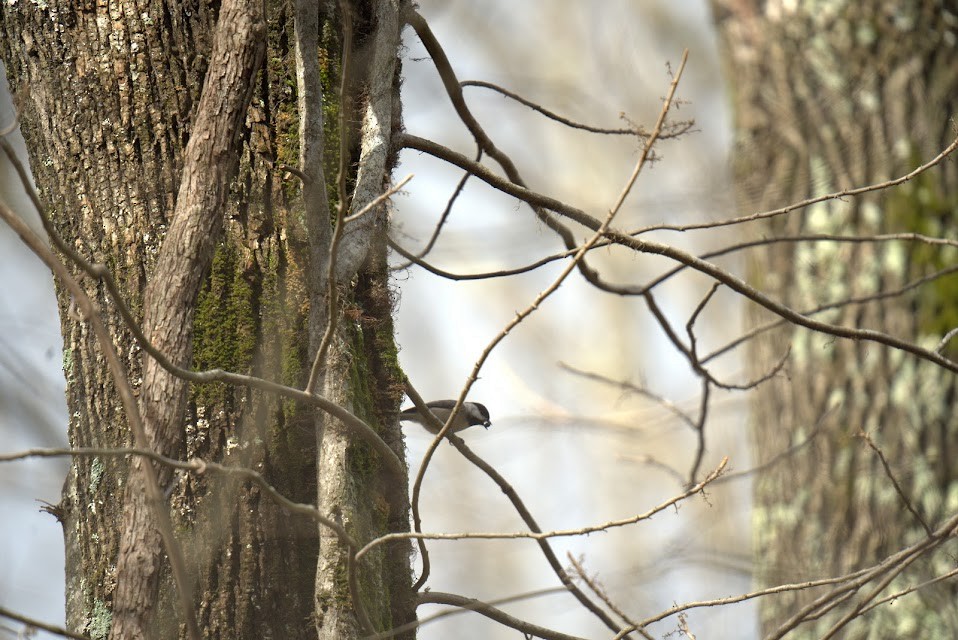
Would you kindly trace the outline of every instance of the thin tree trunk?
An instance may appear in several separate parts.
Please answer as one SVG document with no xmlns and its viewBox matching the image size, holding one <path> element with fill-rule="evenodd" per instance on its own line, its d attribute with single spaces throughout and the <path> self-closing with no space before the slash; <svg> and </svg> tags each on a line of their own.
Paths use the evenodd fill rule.
<svg viewBox="0 0 958 640">
<path fill-rule="evenodd" d="M 953 498 L 958 472 L 953 462 L 958 423 L 955 407 L 958 378 L 936 367 L 884 348 L 788 329 L 756 339 L 749 361 L 760 371 L 791 347 L 788 371 L 760 389 L 751 415 L 757 465 L 803 442 L 811 441 L 760 475 L 755 484 L 754 526 L 757 579 L 763 586 L 840 575 L 874 563 L 925 535 L 924 524 L 904 506 L 876 453 L 857 435 L 864 429 L 881 450 L 921 520 L 932 528 L 956 508 Z M 738 199 L 747 212 L 768 209 L 817 195 L 898 177 L 938 154 L 955 136 L 950 118 L 958 105 L 958 69 L 954 62 L 954 31 L 940 2 L 791 3 L 712 0 L 734 102 Z M 894 289 L 945 266 L 940 249 L 913 243 L 804 243 L 774 243 L 751 255 L 754 283 L 797 310 Z M 952 161 L 912 182 L 885 193 L 818 205 L 771 220 L 755 234 L 767 237 L 819 233 L 862 235 L 912 231 L 953 238 L 957 228 L 956 165 Z M 818 317 L 841 324 L 880 330 L 933 348 L 948 330 L 958 325 L 958 282 L 953 274 L 899 297 L 841 307 Z M 946 582 L 879 608 L 842 630 L 840 637 L 953 637 L 958 625 L 954 586 Z M 768 633 L 819 592 L 806 591 L 762 600 L 762 627 Z M 943 556 L 922 559 L 890 585 L 889 591 L 936 577 L 954 563 Z M 817 637 L 858 601 L 854 599 L 801 628 L 806 637 Z M 769 320 L 768 315 L 755 312 L 752 325 Z M 953 342 L 946 354 L 958 354 Z"/>
<path fill-rule="evenodd" d="M 162 1 L 97 3 L 51 0 L 0 5 L 1 48 L 18 102 L 39 188 L 61 234 L 84 256 L 111 269 L 133 311 L 141 315 L 180 193 L 181 174 L 210 57 L 220 3 Z M 310 274 L 325 267 L 312 254 L 299 181 L 279 168 L 297 164 L 298 146 L 291 3 L 266 1 L 266 54 L 237 138 L 237 167 L 219 219 L 224 229 L 185 324 L 193 323 L 192 355 L 184 360 L 194 369 L 220 368 L 305 387 L 314 353 L 308 348 L 310 293 L 318 286 Z M 203 638 L 314 637 L 332 611 L 346 629 L 355 611 L 341 588 L 331 598 L 317 593 L 317 566 L 341 572 L 341 559 L 320 560 L 320 533 L 312 521 L 288 514 L 256 488 L 217 476 L 162 474 L 178 541 L 185 554 Z M 249 467 L 263 474 L 271 485 L 293 501 L 317 504 L 317 476 L 323 485 L 323 513 L 339 512 L 360 539 L 408 527 L 405 484 L 384 476 L 378 459 L 365 445 L 349 440 L 336 424 L 326 424 L 321 449 L 317 446 L 314 410 L 261 392 L 218 385 L 190 385 L 182 410 L 176 408 L 165 454 L 184 459 L 195 457 Z M 402 390 L 393 341 L 381 212 L 374 212 L 365 234 L 351 234 L 362 260 L 344 260 L 338 312 L 350 310 L 331 346 L 324 393 L 374 425 L 402 460 L 405 448 L 394 418 Z M 114 621 L 118 574 L 123 497 L 132 481 L 127 460 L 106 457 L 74 459 L 62 501 L 67 559 L 67 624 L 69 629 L 102 638 Z M 98 347 L 85 322 L 69 313 L 70 299 L 61 297 L 72 446 L 128 446 L 132 439 Z M 408 545 L 391 544 L 361 567 L 366 607 L 379 629 L 410 620 Z M 183 621 L 164 552 L 149 548 L 159 559 L 153 599 L 142 600 L 145 634 L 166 639 L 183 634 Z M 101 307 L 132 381 L 144 392 L 157 389 L 144 373 L 144 357 L 100 284 L 88 277 L 84 285 Z M 319 54 L 325 79 L 323 90 L 329 113 L 337 112 L 341 25 L 338 10 L 324 3 L 321 7 Z M 356 3 L 357 22 L 367 33 L 390 28 L 398 47 L 398 22 L 382 27 L 372 8 L 384 3 Z M 327 121 L 326 175 L 335 175 L 338 158 L 337 121 Z M 387 137 L 378 171 L 377 189 L 388 183 L 393 161 Z M 396 95 L 397 52 L 394 47 L 391 76 L 377 79 Z M 325 493 L 337 483 L 351 487 L 349 498 Z M 327 463 L 332 447 L 343 464 Z M 398 98 L 390 104 L 398 127 Z M 315 610 L 317 596 L 328 608 Z"/>
</svg>

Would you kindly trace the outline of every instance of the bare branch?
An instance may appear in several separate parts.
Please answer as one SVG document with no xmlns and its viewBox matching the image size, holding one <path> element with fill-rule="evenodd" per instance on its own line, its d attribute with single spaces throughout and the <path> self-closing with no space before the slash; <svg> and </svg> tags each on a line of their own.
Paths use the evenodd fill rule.
<svg viewBox="0 0 958 640">
<path fill-rule="evenodd" d="M 687 413 L 670 400 L 642 386 L 620 380 L 614 380 L 595 372 L 585 371 L 563 362 L 559 362 L 559 367 L 573 374 L 588 379 L 619 388 L 623 390 L 643 396 L 655 402 L 677 417 L 691 428 L 695 429 L 696 421 Z"/>
<path fill-rule="evenodd" d="M 909 291 L 947 275 L 958 272 L 958 265 L 945 268 L 914 280 L 899 288 L 858 297 L 847 298 L 836 302 L 826 304 L 807 310 L 799 312 L 802 316 L 812 316 L 829 310 L 841 308 L 856 304 L 863 304 L 900 296 Z M 778 319 L 755 327 L 704 357 L 701 362 L 706 363 L 730 351 L 744 343 L 767 331 L 786 325 L 789 319 L 782 317 Z"/>
<path fill-rule="evenodd" d="M 933 363 L 949 371 L 958 373 L 958 363 L 916 344 L 875 330 L 859 329 L 817 321 L 773 300 L 766 295 L 730 273 L 704 260 L 670 245 L 635 238 L 607 228 L 603 234 L 616 243 L 633 249 L 639 252 L 660 255 L 676 260 L 723 283 L 733 290 L 786 320 L 795 324 L 821 333 L 854 340 L 864 340 L 881 344 L 907 352 L 919 358 Z M 504 180 L 478 164 L 473 169 L 474 175 L 496 188 L 521 199 L 561 213 L 590 228 L 599 228 L 598 222 L 580 210 L 550 197 L 533 192 Z M 420 149 L 463 168 L 469 166 L 470 160 L 433 142 L 407 134 L 401 134 L 400 138 L 404 147 Z M 615 292 L 625 295 L 642 295 L 648 287 L 619 287 Z"/>
<path fill-rule="evenodd" d="M 636 136 L 642 138 L 647 138 L 650 134 L 639 127 L 621 128 L 616 129 L 597 127 L 573 121 L 547 109 L 523 97 L 491 82 L 470 80 L 460 82 L 462 88 L 473 86 L 493 90 L 541 114 L 547 118 L 553 120 L 571 128 L 599 134 Z M 670 125 L 669 130 L 662 133 L 659 137 L 665 139 L 677 137 L 689 131 L 694 124 L 693 120 Z"/>
<path fill-rule="evenodd" d="M 958 326 L 948 332 L 942 339 L 936 347 L 935 350 L 936 353 L 941 353 L 947 345 L 958 333 Z"/>
<path fill-rule="evenodd" d="M 89 636 L 74 633 L 66 629 L 45 623 L 12 611 L 0 606 L 0 617 L 5 617 L 27 625 L 28 629 L 21 637 L 32 637 L 29 633 L 29 629 L 39 629 L 47 632 L 53 634 L 68 638 L 72 638 L 78 640 L 90 640 Z"/>
<path fill-rule="evenodd" d="M 624 623 L 633 627 L 637 626 L 633 620 L 613 602 L 597 579 L 590 578 L 587 574 L 583 565 L 583 559 L 577 560 L 571 552 L 567 552 L 567 557 L 575 570 L 578 576 L 606 605 L 611 610 L 622 619 Z M 643 635 L 649 636 L 643 630 Z"/>
<path fill-rule="evenodd" d="M 858 434 L 878 456 L 886 475 L 892 483 L 895 490 L 904 505 L 907 509 L 926 532 L 928 536 L 932 536 L 933 532 L 931 528 L 925 520 L 918 512 L 904 491 L 894 474 L 885 456 L 881 450 L 874 442 L 867 432 L 860 428 Z"/>
<path fill-rule="evenodd" d="M 813 320 L 770 298 L 730 273 L 704 260 L 670 245 L 636 238 L 607 228 L 603 234 L 613 242 L 640 252 L 660 255 L 673 259 L 713 278 L 786 320 L 818 332 L 855 340 L 867 340 L 902 350 L 958 374 L 958 363 L 913 343 L 873 330 L 857 329 Z M 562 214 L 590 229 L 599 229 L 601 224 L 583 211 L 553 198 L 529 190 L 494 174 L 481 165 L 476 165 L 463 156 L 431 141 L 407 134 L 399 134 L 401 146 L 421 150 L 463 168 L 471 168 L 473 174 L 491 186 L 522 200 Z M 623 295 L 642 295 L 648 287 L 618 287 L 611 289 Z M 922 172 L 938 163 L 958 145 L 958 139 L 934 160 L 919 168 Z M 881 185 L 871 185 L 848 192 L 855 193 L 875 190 Z M 898 180 L 912 179 L 918 173 L 914 171 Z M 831 197 L 841 197 L 848 194 L 842 192 Z"/>
<path fill-rule="evenodd" d="M 434 614 L 378 634 L 364 640 L 383 640 L 420 627 L 443 618 L 466 613 L 471 610 L 467 607 L 458 607 L 440 611 Z M 495 605 L 511 603 L 547 595 L 567 593 L 567 589 L 563 587 L 551 587 L 549 588 L 526 592 L 520 594 L 484 601 L 489 605 Z M 438 593 L 432 591 L 428 593 Z"/>
<path fill-rule="evenodd" d="M 893 242 L 904 241 L 918 242 L 929 245 L 958 247 L 958 240 L 953 240 L 913 233 L 898 233 L 857 236 L 853 235 L 823 234 L 806 234 L 794 236 L 781 236 L 769 238 L 764 238 L 737 243 L 701 254 L 697 257 L 706 260 L 751 248 L 779 243 L 824 242 L 863 243 Z M 689 267 L 682 264 L 673 268 L 644 286 L 650 290 Z M 560 253 L 555 259 L 562 258 Z M 636 231 L 629 234 L 636 235 Z"/>
<path fill-rule="evenodd" d="M 722 474 L 728 462 L 728 458 L 723 458 L 722 462 L 704 479 L 690 488 L 643 513 L 621 519 L 608 521 L 604 523 L 569 529 L 546 531 L 540 531 L 531 516 L 522 504 L 514 490 L 504 479 L 498 479 L 488 472 L 493 469 L 483 461 L 477 465 L 499 484 L 504 493 L 516 495 L 517 510 L 533 531 L 525 532 L 468 532 L 444 533 L 400 532 L 388 534 L 375 539 L 357 552 L 356 557 L 359 559 L 377 546 L 394 540 L 413 539 L 446 540 L 475 539 L 529 539 L 540 541 L 560 537 L 574 537 L 626 526 L 650 519 L 657 514 L 700 492 Z M 456 436 L 449 435 L 450 441 L 471 461 L 481 460 Z M 459 444 L 453 438 L 460 440 Z"/>
<path fill-rule="evenodd" d="M 898 178 L 857 188 L 849 188 L 824 195 L 806 199 L 777 209 L 755 213 L 726 220 L 684 225 L 673 225 L 663 224 L 647 226 L 633 233 L 637 235 L 659 230 L 684 231 L 703 229 L 711 229 L 771 218 L 778 216 L 819 203 L 865 194 L 871 192 L 886 190 L 909 181 L 940 163 L 958 148 L 958 138 L 957 138 L 933 159 L 921 165 L 910 172 Z"/>
<path fill-rule="evenodd" d="M 349 535 L 344 528 L 332 519 L 322 515 L 313 505 L 293 502 L 269 484 L 261 474 L 249 468 L 222 464 L 195 458 L 188 461 L 182 461 L 159 454 L 152 450 L 133 447 L 99 448 L 93 447 L 77 447 L 75 448 L 56 448 L 30 449 L 8 454 L 0 454 L 0 463 L 15 461 L 36 457 L 85 457 L 108 456 L 116 457 L 137 456 L 143 457 L 170 468 L 192 472 L 200 475 L 210 472 L 235 476 L 245 479 L 261 488 L 269 498 L 291 513 L 305 516 L 330 529 L 348 546 L 356 548 L 357 544 Z"/>
<path fill-rule="evenodd" d="M 413 264 L 420 264 L 423 259 L 433 248 L 450 214 L 455 203 L 462 193 L 466 183 L 471 174 L 468 171 L 463 174 L 448 201 L 430 237 L 425 246 L 413 257 L 407 258 L 407 263 L 393 268 L 398 271 L 404 270 Z M 394 245 L 393 241 L 389 238 L 389 245 L 402 254 L 407 255 L 399 247 Z M 475 162 L 480 162 L 482 155 L 481 149 L 476 155 Z"/>
<path fill-rule="evenodd" d="M 906 595 L 916 592 L 926 587 L 932 586 L 939 583 L 958 576 L 958 568 L 955 569 L 934 578 L 898 591 L 876 601 L 866 607 L 862 608 L 861 613 L 863 615 L 883 604 L 894 602 Z"/>
<path fill-rule="evenodd" d="M 417 599 L 420 604 L 446 604 L 477 612 L 508 627 L 517 629 L 528 637 L 536 637 L 548 640 L 585 640 L 584 638 L 569 635 L 530 623 L 511 616 L 487 603 L 477 599 L 463 597 L 454 594 L 431 591 L 418 593 Z"/>
</svg>

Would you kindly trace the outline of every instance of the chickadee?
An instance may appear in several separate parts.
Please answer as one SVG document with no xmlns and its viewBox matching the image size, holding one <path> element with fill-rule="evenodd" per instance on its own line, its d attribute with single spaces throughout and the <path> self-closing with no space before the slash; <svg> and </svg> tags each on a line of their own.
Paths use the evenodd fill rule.
<svg viewBox="0 0 958 640">
<path fill-rule="evenodd" d="M 481 425 L 487 428 L 491 425 L 489 412 L 485 406 L 479 403 L 471 402 L 464 402 L 453 423 L 447 433 L 453 433 L 461 431 L 475 425 Z M 425 404 L 441 423 L 445 423 L 456 404 L 456 400 L 437 400 Z M 400 420 L 418 423 L 431 433 L 437 434 L 438 432 L 420 413 L 416 407 L 411 407 L 402 411 L 399 415 Z"/>
</svg>

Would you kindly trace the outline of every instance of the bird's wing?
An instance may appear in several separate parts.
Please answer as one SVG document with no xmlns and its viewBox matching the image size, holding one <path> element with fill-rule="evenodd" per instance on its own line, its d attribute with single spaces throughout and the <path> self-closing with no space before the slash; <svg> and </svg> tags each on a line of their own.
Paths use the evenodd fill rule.
<svg viewBox="0 0 958 640">
<path fill-rule="evenodd" d="M 439 400 L 435 401 L 427 402 L 427 406 L 431 408 L 444 409 L 452 409 L 456 404 L 456 400 Z"/>
</svg>

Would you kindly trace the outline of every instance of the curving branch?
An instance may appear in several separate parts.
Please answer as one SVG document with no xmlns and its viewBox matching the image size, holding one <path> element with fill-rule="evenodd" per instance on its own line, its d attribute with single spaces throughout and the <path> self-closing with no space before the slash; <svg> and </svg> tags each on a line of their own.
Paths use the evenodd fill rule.
<svg viewBox="0 0 958 640">
<path fill-rule="evenodd" d="M 0 616 L 14 620 L 23 624 L 30 630 L 39 629 L 51 634 L 58 635 L 62 637 L 78 640 L 89 640 L 88 636 L 75 633 L 63 628 L 48 624 L 12 611 L 0 606 Z M 16 637 L 29 637 L 33 635 L 26 630 Z"/>
<path fill-rule="evenodd" d="M 661 224 L 648 226 L 634 232 L 635 235 L 656 231 L 666 230 L 683 232 L 692 230 L 711 229 L 740 224 L 777 217 L 818 203 L 844 199 L 845 197 L 862 195 L 869 192 L 882 191 L 909 181 L 941 163 L 958 148 L 958 136 L 945 149 L 932 159 L 904 175 L 894 179 L 861 187 L 845 189 L 820 196 L 813 197 L 772 210 L 754 213 L 725 220 L 683 225 L 675 225 Z M 840 162 L 835 164 L 840 167 Z"/>
<path fill-rule="evenodd" d="M 470 80 L 459 83 L 462 88 L 471 87 L 476 87 L 489 89 L 515 101 L 552 120 L 571 128 L 599 134 L 636 136 L 640 138 L 647 138 L 651 134 L 640 127 L 615 128 L 608 128 L 598 127 L 577 122 L 553 112 L 538 104 L 500 86 L 491 82 Z M 660 134 L 659 139 L 676 138 L 690 131 L 694 124 L 692 120 L 672 124 Z"/>
<path fill-rule="evenodd" d="M 356 553 L 356 558 L 360 559 L 379 545 L 393 541 L 406 539 L 439 540 L 481 539 L 492 540 L 519 539 L 530 539 L 539 542 L 553 538 L 581 536 L 627 526 L 650 519 L 654 516 L 701 492 L 723 474 L 728 462 L 726 458 L 700 482 L 645 512 L 629 517 L 581 527 L 548 531 L 542 531 L 513 487 L 490 465 L 469 449 L 463 440 L 457 436 L 451 434 L 446 437 L 466 458 L 489 476 L 509 498 L 520 515 L 529 527 L 531 531 L 505 532 L 466 532 L 444 533 L 402 532 L 387 534 L 374 539 Z"/>
<path fill-rule="evenodd" d="M 371 636 L 364 640 L 384 640 L 418 628 L 435 621 L 452 616 L 467 613 L 469 608 L 456 608 L 443 610 L 417 620 Z M 492 606 L 511 603 L 547 595 L 566 593 L 566 589 L 561 587 L 551 587 L 485 601 L 487 604 Z"/>
<path fill-rule="evenodd" d="M 208 473 L 237 476 L 244 479 L 261 488 L 268 497 L 292 514 L 303 515 L 330 529 L 342 541 L 350 547 L 357 548 L 357 544 L 350 536 L 344 527 L 331 518 L 324 516 L 312 505 L 294 502 L 275 489 L 260 473 L 246 467 L 227 465 L 195 458 L 188 461 L 177 460 L 160 454 L 152 450 L 134 447 L 101 448 L 91 447 L 78 447 L 74 448 L 52 448 L 30 449 L 8 454 L 0 454 L 0 463 L 21 460 L 36 457 L 44 458 L 57 457 L 111 456 L 116 457 L 139 456 L 170 468 L 191 472 L 200 475 Z"/>
<path fill-rule="evenodd" d="M 392 270 L 397 271 L 403 270 L 414 264 L 421 264 L 424 258 L 430 253 L 439 237 L 451 213 L 453 207 L 462 193 L 467 182 L 471 174 L 465 171 L 447 202 L 445 207 L 432 233 L 425 246 L 415 255 L 408 254 L 396 245 L 392 240 L 387 238 L 389 245 L 403 255 L 407 257 L 407 263 L 393 267 Z M 478 151 L 476 155 L 475 162 L 480 162 L 482 157 L 482 151 Z"/>
<path fill-rule="evenodd" d="M 497 147 L 473 115 L 465 101 L 461 86 L 443 49 L 424 18 L 411 8 L 406 14 L 405 19 L 414 30 L 429 54 L 458 116 L 471 133 L 480 150 L 494 160 L 502 167 L 511 183 L 525 187 L 525 183 L 511 158 Z M 573 250 L 578 244 L 572 231 L 549 213 L 548 208 L 530 203 L 536 216 L 560 237 L 566 249 Z M 598 280 L 599 275 L 580 258 L 578 268 L 585 278 Z"/>
<path fill-rule="evenodd" d="M 951 372 L 958 373 L 958 364 L 936 352 L 876 330 L 857 329 L 814 320 L 776 301 L 725 270 L 692 254 L 667 244 L 636 238 L 622 232 L 608 229 L 602 232 L 604 236 L 616 244 L 630 248 L 638 252 L 664 256 L 709 276 L 789 322 L 822 333 L 848 339 L 870 341 L 907 352 L 919 358 L 933 363 Z M 590 229 L 599 230 L 601 223 L 581 210 L 551 197 L 531 191 L 500 177 L 481 165 L 473 165 L 468 158 L 432 141 L 404 133 L 398 135 L 401 146 L 422 151 L 462 168 L 471 168 L 474 175 L 493 187 L 522 200 L 558 212 Z M 616 287 L 615 292 L 624 295 L 641 295 L 648 287 Z"/>
<path fill-rule="evenodd" d="M 505 626 L 518 630 L 528 638 L 534 637 L 549 640 L 585 640 L 584 638 L 570 635 L 539 626 L 514 617 L 493 606 L 487 602 L 454 594 L 432 591 L 418 594 L 418 604 L 439 604 L 450 605 L 473 611 L 489 618 Z"/>
</svg>

